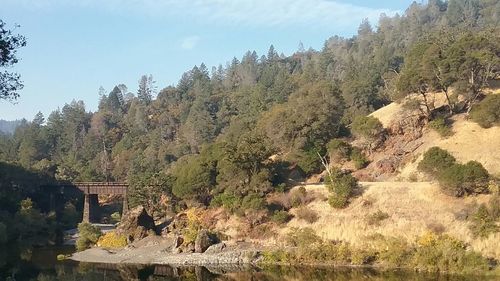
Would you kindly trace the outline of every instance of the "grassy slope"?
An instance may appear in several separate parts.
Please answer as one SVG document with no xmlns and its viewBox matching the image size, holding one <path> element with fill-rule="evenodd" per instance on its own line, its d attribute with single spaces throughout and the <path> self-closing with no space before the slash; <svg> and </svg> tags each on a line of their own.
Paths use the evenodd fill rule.
<svg viewBox="0 0 500 281">
<path fill-rule="evenodd" d="M 364 190 L 362 195 L 354 199 L 346 209 L 338 210 L 331 208 L 325 200 L 319 199 L 309 204 L 308 207 L 316 211 L 320 217 L 317 222 L 310 224 L 295 218 L 290 221 L 284 229 L 280 230 L 281 235 L 286 233 L 290 227 L 310 227 L 316 231 L 318 235 L 326 239 L 347 241 L 355 245 L 361 246 L 368 241 L 367 237 L 377 233 L 386 236 L 396 236 L 404 238 L 413 243 L 416 237 L 425 233 L 433 225 L 442 225 L 444 232 L 471 244 L 472 248 L 490 257 L 500 258 L 500 234 L 493 235 L 486 239 L 473 239 L 468 228 L 468 222 L 459 218 L 461 213 L 469 211 L 474 204 L 488 201 L 489 196 L 485 195 L 463 199 L 450 197 L 442 194 L 437 185 L 429 182 L 362 182 Z M 381 222 L 379 226 L 369 225 L 366 220 L 366 216 L 379 210 L 388 214 L 389 218 Z M 307 192 L 316 193 L 318 198 L 325 198 L 329 194 L 323 185 L 310 185 L 306 186 Z"/>
</svg>

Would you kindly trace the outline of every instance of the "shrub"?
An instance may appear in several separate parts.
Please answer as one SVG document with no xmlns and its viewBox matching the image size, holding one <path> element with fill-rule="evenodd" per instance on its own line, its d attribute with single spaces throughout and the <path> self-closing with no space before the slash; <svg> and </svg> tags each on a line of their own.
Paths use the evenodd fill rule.
<svg viewBox="0 0 500 281">
<path fill-rule="evenodd" d="M 214 197 L 211 202 L 211 206 L 218 207 L 223 207 L 230 212 L 233 213 L 240 208 L 241 203 L 241 199 L 233 194 L 225 192 L 226 193 L 221 193 L 215 196 Z"/>
<path fill-rule="evenodd" d="M 111 214 L 111 220 L 113 223 L 117 223 L 121 221 L 121 216 L 119 212 L 115 212 Z"/>
<path fill-rule="evenodd" d="M 344 208 L 347 206 L 349 199 L 353 196 L 354 192 L 358 185 L 357 179 L 350 174 L 343 174 L 339 171 L 333 171 L 332 173 L 334 174 L 332 179 L 328 179 L 327 186 L 331 194 L 330 195 L 328 201 L 331 206 L 335 208 Z"/>
<path fill-rule="evenodd" d="M 320 237 L 316 235 L 313 229 L 309 228 L 291 228 L 287 235 L 286 240 L 287 244 L 291 246 L 297 247 L 301 247 L 303 246 L 308 247 L 313 244 L 315 243 L 319 243 L 322 241 Z"/>
<path fill-rule="evenodd" d="M 249 210 L 247 209 L 254 210 L 261 210 L 265 208 L 266 206 L 266 202 L 264 198 L 255 193 L 253 193 L 244 197 L 241 204 L 241 208 L 244 210 Z"/>
<path fill-rule="evenodd" d="M 500 218 L 495 209 L 499 207 L 493 204 L 498 203 L 493 201 L 490 210 L 485 204 L 481 204 L 476 212 L 472 215 L 470 229 L 474 237 L 487 238 L 491 234 L 499 232 L 500 228 L 497 224 L 498 219 Z"/>
<path fill-rule="evenodd" d="M 310 224 L 316 222 L 319 218 L 317 212 L 309 208 L 305 207 L 302 207 L 296 210 L 298 211 L 296 212 L 297 216 L 298 219 L 303 220 Z"/>
<path fill-rule="evenodd" d="M 330 162 L 341 162 L 350 160 L 352 146 L 350 144 L 346 142 L 339 139 L 332 139 L 327 145 L 327 149 L 329 154 L 330 160 Z"/>
<path fill-rule="evenodd" d="M 321 171 L 322 165 L 320 160 L 317 154 L 318 152 L 323 153 L 323 151 L 314 147 L 310 148 L 311 147 L 304 147 L 306 148 L 296 150 L 291 153 L 287 158 L 290 162 L 295 162 L 300 169 L 307 175 L 310 175 L 317 172 Z"/>
<path fill-rule="evenodd" d="M 452 131 L 449 123 L 446 119 L 442 117 L 439 117 L 433 120 L 434 121 L 429 122 L 429 127 L 436 131 L 436 132 L 440 134 L 441 137 L 447 137 L 453 135 L 453 131 Z"/>
<path fill-rule="evenodd" d="M 487 259 L 483 257 L 478 253 L 468 250 L 466 244 L 454 238 L 447 235 L 438 235 L 431 233 L 427 233 L 418 239 L 418 246 L 416 247 L 411 262 L 407 265 L 414 267 L 415 269 L 430 272 L 438 272 L 471 273 L 483 272 L 489 270 L 489 263 Z"/>
<path fill-rule="evenodd" d="M 193 208 L 186 211 L 187 221 L 187 226 L 182 230 L 183 238 L 183 245 L 189 245 L 190 243 L 194 243 L 198 234 L 198 232 L 202 229 L 201 214 L 199 210 Z"/>
<path fill-rule="evenodd" d="M 364 168 L 368 165 L 369 161 L 366 157 L 362 150 L 356 147 L 353 147 L 350 157 L 353 162 L 356 169 L 360 169 Z"/>
<path fill-rule="evenodd" d="M 284 193 L 286 191 L 287 187 L 285 183 L 281 183 L 279 184 L 275 187 L 275 191 L 280 193 Z"/>
<path fill-rule="evenodd" d="M 75 205 L 70 202 L 66 202 L 62 213 L 61 221 L 65 226 L 70 227 L 74 227 L 78 222 L 80 218 L 81 218 L 79 213 L 77 211 Z"/>
<path fill-rule="evenodd" d="M 450 195 L 457 196 L 461 196 L 469 194 L 479 194 L 488 192 L 488 187 L 489 175 L 487 171 L 479 162 L 473 161 L 469 161 L 466 165 L 459 164 L 455 164 L 443 170 L 438 176 L 439 183 L 444 192 Z"/>
<path fill-rule="evenodd" d="M 76 245 L 77 251 L 82 251 L 97 243 L 97 242 L 102 234 L 101 230 L 97 227 L 89 223 L 79 223 L 78 226 L 79 237 L 77 241 L 76 240 Z"/>
<path fill-rule="evenodd" d="M 365 138 L 369 140 L 375 140 L 379 138 L 382 134 L 384 130 L 381 122 L 377 118 L 370 116 L 356 116 L 351 125 L 352 132 L 355 136 Z"/>
<path fill-rule="evenodd" d="M 438 147 L 432 147 L 424 153 L 423 159 L 418 165 L 418 169 L 421 171 L 431 175 L 432 176 L 436 176 L 440 174 L 443 170 L 455 164 L 456 160 L 449 152 Z"/>
<path fill-rule="evenodd" d="M 500 95 L 489 95 L 483 100 L 478 104 L 473 107 L 470 113 L 470 118 L 484 128 L 488 128 L 494 126 L 498 126 L 500 123 Z"/>
<path fill-rule="evenodd" d="M 387 237 L 379 240 L 380 245 L 378 245 L 380 262 L 387 266 L 394 267 L 402 267 L 408 264 L 411 259 L 413 250 L 411 246 L 407 242 L 402 239 L 397 238 L 393 237 Z"/>
<path fill-rule="evenodd" d="M 379 210 L 377 212 L 370 214 L 366 217 L 366 220 L 369 225 L 380 225 L 380 223 L 384 220 L 389 218 L 389 215 L 386 213 Z"/>
<path fill-rule="evenodd" d="M 301 186 L 297 189 L 293 190 L 290 194 L 290 206 L 295 208 L 307 203 L 306 198 L 307 200 L 307 192 L 305 188 L 306 187 Z"/>
<path fill-rule="evenodd" d="M 274 212 L 272 216 L 271 215 L 271 220 L 279 224 L 283 224 L 288 222 L 293 216 L 286 211 L 282 210 L 280 210 L 275 212 Z"/>
<path fill-rule="evenodd" d="M 113 231 L 109 232 L 108 232 L 101 236 L 97 242 L 97 246 L 99 247 L 108 248 L 122 248 L 126 246 L 127 244 L 127 239 L 125 235 L 120 235 Z"/>
</svg>

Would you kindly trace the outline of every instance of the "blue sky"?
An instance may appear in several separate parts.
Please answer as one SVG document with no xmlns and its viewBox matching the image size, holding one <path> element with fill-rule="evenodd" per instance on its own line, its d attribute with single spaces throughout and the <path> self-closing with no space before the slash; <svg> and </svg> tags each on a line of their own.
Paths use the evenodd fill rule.
<svg viewBox="0 0 500 281">
<path fill-rule="evenodd" d="M 95 110 L 98 102 L 98 90 L 101 85 L 109 92 L 116 84 L 125 83 L 131 91 L 135 93 L 140 75 L 152 73 L 159 89 L 169 85 L 176 84 L 182 73 L 203 62 L 209 67 L 220 64 L 224 64 L 235 56 L 240 59 L 247 50 L 256 50 L 259 56 L 266 53 L 272 43 L 279 52 L 288 55 L 296 51 L 300 41 L 306 47 L 321 48 L 325 40 L 333 35 L 352 36 L 363 18 L 367 18 L 375 25 L 381 13 L 392 15 L 403 12 L 413 1 L 408 0 L 398 1 L 381 0 L 377 1 L 319 0 L 72 0 L 0 0 L 0 18 L 11 27 L 16 23 L 22 26 L 15 30 L 27 37 L 28 45 L 18 53 L 21 60 L 13 69 L 21 74 L 26 87 L 20 92 L 21 96 L 15 104 L 0 100 L 0 119 L 9 120 L 23 118 L 30 120 L 40 110 L 46 117 L 52 111 L 75 99 L 84 101 L 88 110 Z"/>
</svg>

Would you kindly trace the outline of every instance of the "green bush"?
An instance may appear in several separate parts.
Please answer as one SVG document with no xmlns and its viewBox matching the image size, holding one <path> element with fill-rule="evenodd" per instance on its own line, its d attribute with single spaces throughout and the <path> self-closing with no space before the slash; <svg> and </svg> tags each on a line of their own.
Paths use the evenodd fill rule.
<svg viewBox="0 0 500 281">
<path fill-rule="evenodd" d="M 255 193 L 253 193 L 244 197 L 241 204 L 241 208 L 244 210 L 260 210 L 265 209 L 267 205 L 265 199 Z"/>
<path fill-rule="evenodd" d="M 450 125 L 446 119 L 442 117 L 439 117 L 429 122 L 429 127 L 436 131 L 436 132 L 440 134 L 441 137 L 447 137 L 453 135 L 453 132 Z"/>
<path fill-rule="evenodd" d="M 326 185 L 330 192 L 330 197 L 329 195 L 328 201 L 331 206 L 335 208 L 345 208 L 348 204 L 349 200 L 353 195 L 355 190 L 358 186 L 358 180 L 350 174 L 343 174 L 339 171 L 333 171 L 333 179 L 327 179 Z"/>
<path fill-rule="evenodd" d="M 288 222 L 293 216 L 286 211 L 282 210 L 280 210 L 275 212 L 274 212 L 271 217 L 271 221 L 275 222 L 279 224 L 283 224 Z"/>
<path fill-rule="evenodd" d="M 366 220 L 369 225 L 380 225 L 380 223 L 384 220 L 389 218 L 390 216 L 386 213 L 379 210 L 377 212 L 370 214 L 366 217 Z"/>
<path fill-rule="evenodd" d="M 102 234 L 101 230 L 97 227 L 89 223 L 80 223 L 78 226 L 79 237 L 77 241 L 76 240 L 76 245 L 77 251 L 82 251 L 88 248 L 97 243 L 99 239 Z"/>
<path fill-rule="evenodd" d="M 356 147 L 353 147 L 350 157 L 354 163 L 354 165 L 356 169 L 360 169 L 364 168 L 369 164 L 369 160 L 366 157 L 362 150 Z"/>
<path fill-rule="evenodd" d="M 432 147 L 424 153 L 423 159 L 418 165 L 418 169 L 421 171 L 431 175 L 432 176 L 437 176 L 445 169 L 455 164 L 456 160 L 449 152 L 438 147 Z"/>
<path fill-rule="evenodd" d="M 119 212 L 115 212 L 111 214 L 111 220 L 113 223 L 117 223 L 121 221 L 121 216 Z"/>
<path fill-rule="evenodd" d="M 307 175 L 311 175 L 311 174 L 319 172 L 321 170 L 322 166 L 321 162 L 317 154 L 318 152 L 323 153 L 321 150 L 314 147 L 307 147 L 305 148 L 296 150 L 291 153 L 287 158 L 290 162 L 295 162 L 300 169 Z"/>
<path fill-rule="evenodd" d="M 218 207 L 223 207 L 227 210 L 233 213 L 238 209 L 240 208 L 241 203 L 241 199 L 233 194 L 224 192 L 226 193 L 221 193 L 213 197 L 211 201 L 211 206 Z"/>
<path fill-rule="evenodd" d="M 284 193 L 287 189 L 287 185 L 285 183 L 282 183 L 278 184 L 277 187 L 276 185 L 274 190 L 277 192 L 282 193 Z"/>
<path fill-rule="evenodd" d="M 351 125 L 351 130 L 354 135 L 358 137 L 365 138 L 369 140 L 375 140 L 379 138 L 382 134 L 384 130 L 382 123 L 376 118 L 371 116 L 356 116 Z"/>
<path fill-rule="evenodd" d="M 350 160 L 352 148 L 350 144 L 346 142 L 339 139 L 332 139 L 327 145 L 327 150 L 329 154 L 330 160 L 330 162 L 335 163 Z"/>
<path fill-rule="evenodd" d="M 484 128 L 488 128 L 494 126 L 498 126 L 500 123 L 500 95 L 496 94 L 489 95 L 478 104 L 473 107 L 470 113 L 470 118 Z"/>
<path fill-rule="evenodd" d="M 298 219 L 303 220 L 311 224 L 312 223 L 316 222 L 319 218 L 319 216 L 316 211 L 306 207 L 302 207 L 296 210 L 298 211 L 296 212 L 297 216 Z"/>
<path fill-rule="evenodd" d="M 470 194 L 488 193 L 488 187 L 489 175 L 487 171 L 479 162 L 474 161 L 470 161 L 464 165 L 462 164 L 455 164 L 443 170 L 438 176 L 438 180 L 443 191 L 447 194 L 455 196 L 462 196 Z"/>
</svg>

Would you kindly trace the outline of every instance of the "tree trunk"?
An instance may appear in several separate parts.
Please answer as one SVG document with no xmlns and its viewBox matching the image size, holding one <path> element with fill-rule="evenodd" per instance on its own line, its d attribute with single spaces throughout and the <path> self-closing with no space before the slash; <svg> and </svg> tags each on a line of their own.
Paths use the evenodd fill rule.
<svg viewBox="0 0 500 281">
<path fill-rule="evenodd" d="M 453 115 L 454 111 L 453 112 L 454 105 L 453 107 L 450 99 L 449 97 L 448 90 L 449 89 L 444 89 L 443 91 L 446 97 L 447 102 L 449 107 L 449 111 L 450 115 Z"/>
</svg>

